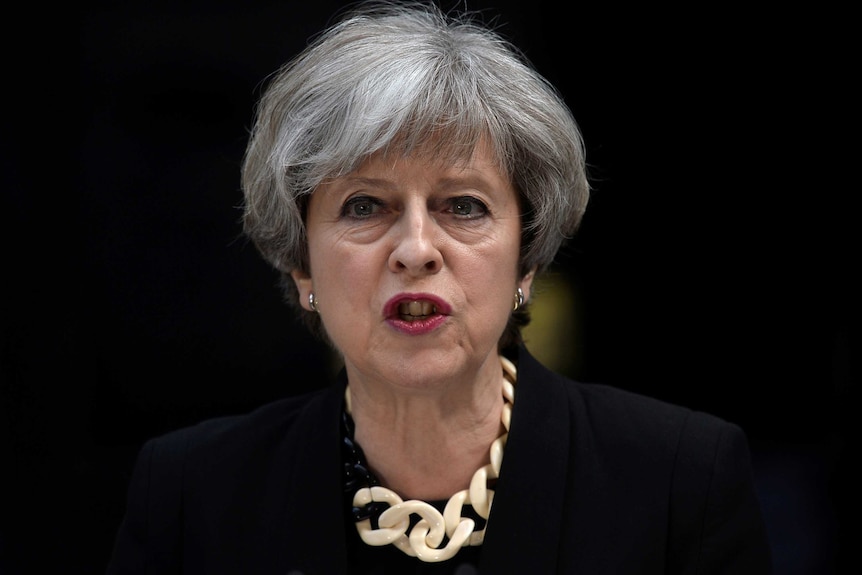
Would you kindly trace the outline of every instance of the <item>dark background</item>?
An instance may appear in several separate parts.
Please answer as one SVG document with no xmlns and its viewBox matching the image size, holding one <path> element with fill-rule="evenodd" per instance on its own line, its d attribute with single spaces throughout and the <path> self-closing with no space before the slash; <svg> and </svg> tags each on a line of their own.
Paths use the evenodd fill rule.
<svg viewBox="0 0 862 575">
<path fill-rule="evenodd" d="M 108 558 L 135 452 L 146 438 L 211 416 L 246 411 L 274 398 L 303 391 L 298 381 L 326 381 L 328 353 L 308 337 L 280 299 L 275 275 L 239 235 L 239 168 L 255 99 L 265 78 L 322 28 L 342 2 L 86 3 L 72 8 L 34 9 L 5 23 L 3 175 L 3 294 L 0 321 L 1 573 L 102 573 Z M 578 379 L 608 383 L 713 413 L 742 425 L 751 441 L 757 482 L 775 552 L 777 573 L 837 573 L 849 507 L 857 505 L 849 477 L 847 444 L 859 379 L 858 245 L 852 199 L 859 185 L 836 176 L 852 158 L 847 138 L 854 135 L 841 104 L 850 86 L 841 72 L 847 44 L 837 12 L 798 15 L 703 7 L 687 11 L 574 3 L 563 13 L 550 1 L 473 1 L 467 7 L 498 15 L 498 24 L 565 96 L 584 132 L 594 191 L 582 229 L 553 271 L 571 285 L 576 312 L 566 319 L 576 335 L 565 370 Z"/>
</svg>

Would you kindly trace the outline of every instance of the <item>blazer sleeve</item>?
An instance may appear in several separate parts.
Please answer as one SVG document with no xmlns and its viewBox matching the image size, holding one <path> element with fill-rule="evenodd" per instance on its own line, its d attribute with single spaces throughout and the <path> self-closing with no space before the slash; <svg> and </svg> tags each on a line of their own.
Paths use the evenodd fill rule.
<svg viewBox="0 0 862 575">
<path fill-rule="evenodd" d="M 172 574 L 181 572 L 182 526 L 182 493 L 184 461 L 187 442 L 184 434 L 177 434 L 168 438 L 152 439 L 145 443 L 138 455 L 129 485 L 124 518 L 118 530 L 107 571 L 107 575 Z"/>
<path fill-rule="evenodd" d="M 671 530 L 669 541 L 670 572 L 688 575 L 723 574 L 772 574 L 770 547 L 755 488 L 748 444 L 744 432 L 737 425 L 700 413 L 691 413 L 681 437 L 675 468 L 671 507 Z"/>
</svg>

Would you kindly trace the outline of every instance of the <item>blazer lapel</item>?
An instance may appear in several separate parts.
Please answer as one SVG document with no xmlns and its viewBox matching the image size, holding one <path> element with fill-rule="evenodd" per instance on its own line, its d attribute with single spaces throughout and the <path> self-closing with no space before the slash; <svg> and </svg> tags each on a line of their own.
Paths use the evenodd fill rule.
<svg viewBox="0 0 862 575">
<path fill-rule="evenodd" d="M 480 572 L 485 573 L 555 573 L 559 546 L 569 450 L 569 415 L 567 395 L 560 382 L 522 347 L 518 359 L 518 380 L 515 385 L 515 400 L 509 434 L 483 546 Z"/>
<path fill-rule="evenodd" d="M 340 445 L 341 440 L 340 419 L 343 406 L 343 392 L 346 380 L 339 378 L 337 382 L 317 401 L 310 404 L 303 412 L 297 427 L 304 435 L 296 450 L 287 460 L 295 463 L 297 469 L 293 471 L 286 509 L 296 510 L 295 514 L 286 519 L 291 523 L 286 529 L 292 534 L 283 556 L 289 563 L 287 572 L 299 572 L 305 575 L 326 575 L 346 572 L 346 549 Z"/>
</svg>

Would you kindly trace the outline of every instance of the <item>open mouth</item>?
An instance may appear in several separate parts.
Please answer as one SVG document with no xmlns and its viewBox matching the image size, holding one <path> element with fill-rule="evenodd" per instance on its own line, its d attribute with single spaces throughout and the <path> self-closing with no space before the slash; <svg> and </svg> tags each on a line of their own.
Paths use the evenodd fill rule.
<svg viewBox="0 0 862 575">
<path fill-rule="evenodd" d="M 412 322 L 424 319 L 437 314 L 437 307 L 432 303 L 428 301 L 415 301 L 401 302 L 398 306 L 398 318 L 407 322 Z"/>
</svg>

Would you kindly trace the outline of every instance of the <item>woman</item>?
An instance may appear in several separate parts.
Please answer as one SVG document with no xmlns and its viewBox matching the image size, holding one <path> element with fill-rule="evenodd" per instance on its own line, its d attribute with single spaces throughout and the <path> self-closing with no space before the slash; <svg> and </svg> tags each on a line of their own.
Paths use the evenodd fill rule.
<svg viewBox="0 0 862 575">
<path fill-rule="evenodd" d="M 244 228 L 264 257 L 283 274 L 286 298 L 343 359 L 341 374 L 324 390 L 267 405 L 250 414 L 209 421 L 148 442 L 141 452 L 130 487 L 126 517 L 119 531 L 109 573 L 534 573 L 768 573 L 769 555 L 742 430 L 719 419 L 604 386 L 578 384 L 546 369 L 532 357 L 520 339 L 534 278 L 549 266 L 562 242 L 576 230 L 589 194 L 580 131 L 560 96 L 499 35 L 466 18 L 440 12 L 433 4 L 375 4 L 355 7 L 272 78 L 260 102 L 243 169 Z"/>
</svg>

